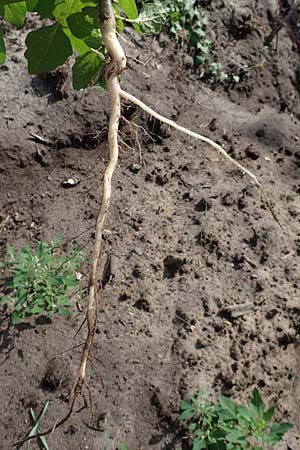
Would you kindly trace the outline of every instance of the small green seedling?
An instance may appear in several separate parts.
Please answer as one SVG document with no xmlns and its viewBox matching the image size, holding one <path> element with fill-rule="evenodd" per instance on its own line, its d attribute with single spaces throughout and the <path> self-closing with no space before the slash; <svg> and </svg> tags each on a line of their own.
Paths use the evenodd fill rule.
<svg viewBox="0 0 300 450">
<path fill-rule="evenodd" d="M 9 303 L 13 302 L 12 323 L 15 324 L 25 317 L 37 314 L 45 314 L 49 316 L 56 312 L 60 315 L 68 315 L 70 303 L 68 296 L 70 289 L 78 285 L 79 283 L 76 277 L 76 273 L 83 261 L 82 251 L 79 248 L 72 250 L 68 256 L 59 257 L 54 254 L 54 249 L 57 244 L 58 239 L 49 244 L 45 242 L 39 242 L 35 253 L 31 251 L 28 246 L 24 246 L 19 253 L 16 253 L 10 244 L 7 245 L 7 253 L 8 257 L 6 262 L 0 264 L 0 267 L 6 268 L 11 276 L 6 285 L 8 292 L 7 296 L 1 298 L 0 303 Z"/>
<path fill-rule="evenodd" d="M 34 425 L 30 432 L 29 431 L 28 437 L 34 436 L 35 435 L 41 431 L 40 427 L 40 423 L 47 410 L 49 405 L 49 401 L 47 400 L 44 406 L 42 411 L 37 419 L 36 420 L 35 414 L 32 408 L 30 408 L 30 415 Z M 42 450 L 50 450 L 46 438 L 43 436 L 38 437 L 38 441 Z M 27 449 L 25 450 L 31 450 L 30 441 L 31 443 L 30 439 L 27 443 Z"/>
<path fill-rule="evenodd" d="M 254 389 L 250 398 L 249 406 L 239 405 L 227 397 L 221 395 L 217 403 L 212 403 L 206 400 L 202 390 L 189 400 L 183 400 L 181 403 L 181 413 L 179 417 L 179 421 L 184 421 L 187 425 L 193 441 L 193 450 L 261 450 L 274 447 L 276 443 L 282 440 L 284 435 L 293 426 L 289 423 L 276 423 L 270 424 L 272 418 L 274 414 L 274 406 L 266 410 L 264 403 L 258 390 Z"/>
</svg>

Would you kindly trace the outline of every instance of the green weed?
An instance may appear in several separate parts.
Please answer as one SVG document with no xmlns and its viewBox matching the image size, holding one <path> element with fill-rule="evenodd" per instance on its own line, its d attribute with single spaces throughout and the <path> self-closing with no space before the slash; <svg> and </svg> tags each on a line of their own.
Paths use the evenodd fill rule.
<svg viewBox="0 0 300 450">
<path fill-rule="evenodd" d="M 272 448 L 277 442 L 281 441 L 285 433 L 293 426 L 288 423 L 276 423 L 270 424 L 272 418 L 274 414 L 274 406 L 266 410 L 264 403 L 258 390 L 254 388 L 248 406 L 239 405 L 227 397 L 221 395 L 217 403 L 212 403 L 206 400 L 202 390 L 189 400 L 183 400 L 181 403 L 181 413 L 178 420 L 187 423 L 188 429 L 191 435 L 193 442 L 193 450 L 262 450 L 266 448 Z"/>
<path fill-rule="evenodd" d="M 36 419 L 35 414 L 32 408 L 30 408 L 30 415 L 33 422 L 33 427 L 30 432 L 29 431 L 28 437 L 34 436 L 41 431 L 40 427 L 40 423 L 47 410 L 49 405 L 49 401 L 47 400 L 44 406 L 42 411 L 38 417 Z M 46 439 L 43 435 L 38 438 L 38 441 L 42 450 L 50 450 Z M 30 439 L 27 443 L 27 447 L 26 450 L 31 450 L 30 441 L 31 443 Z"/>
<path fill-rule="evenodd" d="M 0 299 L 0 303 L 13 303 L 12 319 L 12 323 L 15 324 L 25 317 L 37 314 L 42 314 L 51 315 L 57 312 L 60 315 L 68 315 L 70 303 L 68 296 L 70 289 L 78 285 L 78 280 L 76 278 L 76 273 L 83 261 L 83 256 L 82 252 L 79 248 L 72 250 L 68 256 L 59 257 L 54 254 L 54 248 L 58 241 L 56 240 L 49 244 L 45 242 L 38 242 L 37 248 L 36 252 L 32 252 L 28 246 L 24 246 L 17 254 L 9 243 L 7 246 L 7 262 L 0 263 L 0 267 L 6 268 L 11 276 L 9 280 L 6 284 L 8 294 Z"/>
<path fill-rule="evenodd" d="M 154 3 L 157 7 L 164 8 L 166 17 L 165 22 L 165 27 L 178 44 L 188 42 L 189 50 L 194 60 L 194 66 L 200 68 L 200 76 L 203 77 L 213 78 L 219 81 L 223 81 L 227 80 L 229 76 L 222 70 L 221 64 L 215 61 L 212 52 L 214 45 L 213 41 L 209 38 L 207 33 L 209 22 L 207 15 L 203 11 L 197 4 L 196 0 L 154 0 Z"/>
</svg>

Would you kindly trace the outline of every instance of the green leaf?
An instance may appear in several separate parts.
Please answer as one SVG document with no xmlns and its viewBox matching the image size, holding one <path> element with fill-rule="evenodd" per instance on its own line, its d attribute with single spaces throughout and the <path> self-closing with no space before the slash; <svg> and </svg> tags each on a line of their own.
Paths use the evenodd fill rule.
<svg viewBox="0 0 300 450">
<path fill-rule="evenodd" d="M 127 447 L 124 443 L 121 443 L 120 448 L 120 450 L 128 450 Z"/>
<path fill-rule="evenodd" d="M 53 11 L 56 5 L 57 1 L 55 0 L 27 0 L 27 7 L 28 11 L 33 11 L 37 12 L 40 16 L 42 18 L 49 18 L 53 17 Z"/>
<path fill-rule="evenodd" d="M 242 405 L 240 405 L 237 407 L 238 415 L 239 417 L 247 421 L 248 422 L 252 422 L 253 417 L 252 419 L 251 411 L 246 407 Z"/>
<path fill-rule="evenodd" d="M 129 19 L 136 19 L 138 16 L 138 11 L 136 5 L 135 0 L 118 0 L 118 3 L 119 5 L 123 10 L 126 15 Z"/>
<path fill-rule="evenodd" d="M 14 310 L 12 314 L 12 324 L 14 325 L 22 318 L 22 314 L 19 311 L 15 310 Z"/>
<path fill-rule="evenodd" d="M 28 70 L 30 74 L 37 74 L 51 71 L 64 64 L 68 57 L 72 55 L 73 51 L 70 41 L 59 24 L 43 27 L 35 31 L 29 33 L 26 39 L 27 50 L 26 50 L 25 55 L 28 61 Z"/>
<path fill-rule="evenodd" d="M 85 37 L 84 41 L 88 47 L 93 48 L 91 49 L 99 50 L 103 46 L 103 42 L 101 37 L 97 36 L 91 36 L 86 38 Z"/>
<path fill-rule="evenodd" d="M 226 434 L 226 441 L 229 442 L 237 444 L 243 444 L 245 441 L 245 437 L 240 430 L 232 430 L 232 431 Z"/>
<path fill-rule="evenodd" d="M 82 11 L 83 7 L 90 6 L 94 6 L 94 3 L 91 1 L 86 2 L 81 0 L 63 0 L 65 1 L 60 1 L 56 6 L 53 11 L 53 14 L 55 18 L 63 27 L 67 27 L 68 26 L 67 22 L 67 18 L 74 13 Z"/>
<path fill-rule="evenodd" d="M 93 7 L 87 6 L 82 9 L 82 13 L 84 17 L 84 20 L 94 27 L 92 28 L 98 29 L 100 28 L 99 7 Z"/>
<path fill-rule="evenodd" d="M 0 13 L 6 21 L 15 26 L 18 28 L 22 28 L 24 24 L 27 10 L 27 6 L 25 1 L 22 1 L 18 3 L 6 4 L 0 6 Z"/>
<path fill-rule="evenodd" d="M 193 417 L 194 416 L 194 412 L 193 409 L 186 409 L 186 410 L 182 412 L 179 416 L 179 420 L 182 421 Z"/>
<path fill-rule="evenodd" d="M 13 260 L 14 256 L 14 251 L 12 246 L 8 243 L 7 242 L 6 251 L 7 249 L 7 253 Z"/>
<path fill-rule="evenodd" d="M 74 36 L 77 38 L 82 39 L 87 37 L 90 36 L 93 30 L 93 26 L 86 21 L 83 16 L 82 12 L 78 12 L 71 15 L 67 18 L 67 21 L 69 28 Z"/>
<path fill-rule="evenodd" d="M 186 400 L 182 400 L 180 403 L 180 408 L 184 410 L 187 409 L 191 409 L 191 404 L 190 402 Z"/>
<path fill-rule="evenodd" d="M 30 413 L 32 418 L 34 422 L 34 425 L 30 432 L 29 431 L 28 437 L 29 437 L 33 436 L 39 432 L 40 432 L 40 423 L 47 410 L 49 405 L 49 401 L 47 400 L 43 409 L 39 417 L 36 419 L 34 412 L 32 408 L 30 408 Z M 42 448 L 45 450 L 50 450 L 46 440 L 45 436 L 40 436 L 38 439 L 40 443 Z M 29 442 L 31 441 L 28 441 L 28 445 L 27 449 L 29 449 Z"/>
<path fill-rule="evenodd" d="M 151 3 L 147 3 L 143 5 L 143 6 L 137 19 L 137 23 L 141 26 L 144 33 L 147 34 L 152 34 L 159 31 L 165 23 L 167 19 L 167 9 L 163 5 Z"/>
<path fill-rule="evenodd" d="M 0 299 L 0 303 L 5 303 L 3 304 L 9 303 L 11 299 L 7 296 L 2 297 Z"/>
<path fill-rule="evenodd" d="M 263 414 L 263 417 L 266 422 L 269 422 L 274 415 L 275 410 L 274 407 L 271 407 L 270 409 Z"/>
<path fill-rule="evenodd" d="M 9 4 L 20 3 L 21 3 L 25 0 L 0 0 L 1 5 Z"/>
<path fill-rule="evenodd" d="M 71 314 L 70 313 L 67 309 L 63 308 L 59 308 L 58 310 L 58 314 L 63 316 L 67 316 Z"/>
<path fill-rule="evenodd" d="M 259 392 L 255 387 L 252 393 L 250 401 L 250 404 L 254 406 L 257 411 L 258 414 L 261 418 L 263 415 L 264 407 L 264 403 L 261 396 Z"/>
<path fill-rule="evenodd" d="M 82 89 L 86 87 L 98 77 L 100 76 L 100 72 L 104 64 L 104 57 L 92 51 L 89 51 L 83 55 L 76 58 L 76 61 L 72 68 L 73 78 L 73 85 L 74 89 L 78 90 Z"/>
<path fill-rule="evenodd" d="M 90 50 L 90 49 L 84 41 L 84 40 L 77 38 L 74 36 L 69 28 L 65 27 L 63 30 L 65 34 L 68 38 L 74 50 L 80 54 L 78 55 L 82 55 L 85 53 Z"/>
<path fill-rule="evenodd" d="M 3 36 L 3 31 L 1 26 L 0 29 L 0 64 L 4 64 L 6 59 L 6 50 L 4 41 Z"/>
<path fill-rule="evenodd" d="M 192 450 L 201 450 L 206 448 L 206 444 L 205 440 L 200 439 L 196 439 L 193 441 L 193 445 Z"/>
<path fill-rule="evenodd" d="M 63 298 L 57 300 L 57 305 L 62 306 L 70 306 L 70 302 L 69 299 L 63 297 Z"/>
<path fill-rule="evenodd" d="M 36 306 L 32 308 L 28 310 L 27 310 L 29 314 L 38 314 L 44 311 L 44 309 L 42 307 Z"/>
<path fill-rule="evenodd" d="M 118 0 L 118 3 L 119 5 L 123 10 L 125 14 L 128 18 L 129 19 L 134 20 L 132 19 L 137 19 L 138 15 L 138 10 L 136 6 L 135 0 Z M 140 26 L 137 24 L 133 23 L 133 26 L 137 32 L 137 33 L 141 34 Z"/>
<path fill-rule="evenodd" d="M 284 434 L 290 430 L 292 427 L 293 429 L 293 425 L 289 423 L 277 423 L 273 424 L 268 435 L 268 437 L 272 437 L 273 441 L 272 445 L 281 440 Z"/>
<path fill-rule="evenodd" d="M 117 30 L 118 32 L 122 32 L 124 29 L 124 25 L 123 20 L 119 19 L 117 19 Z M 117 16 L 121 16 L 121 12 L 117 4 L 114 3 L 113 6 L 115 13 Z"/>
<path fill-rule="evenodd" d="M 40 0 L 26 0 L 27 10 L 28 11 L 32 12 L 36 10 L 35 9 L 39 1 Z"/>
<path fill-rule="evenodd" d="M 219 402 L 223 409 L 230 413 L 232 417 L 232 418 L 236 418 L 237 414 L 237 404 L 227 397 L 223 396 L 220 396 L 219 401 Z"/>
</svg>

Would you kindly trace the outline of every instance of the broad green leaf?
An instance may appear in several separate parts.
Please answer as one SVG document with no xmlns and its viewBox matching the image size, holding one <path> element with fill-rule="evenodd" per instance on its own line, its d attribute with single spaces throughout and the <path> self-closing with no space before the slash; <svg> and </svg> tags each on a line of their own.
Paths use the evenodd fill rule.
<svg viewBox="0 0 300 450">
<path fill-rule="evenodd" d="M 25 1 L 21 1 L 23 2 L 8 4 L 0 5 L 0 13 L 6 21 L 15 26 L 21 29 L 24 24 L 27 10 L 27 6 Z"/>
<path fill-rule="evenodd" d="M 96 7 L 87 6 L 82 9 L 82 13 L 84 17 L 85 21 L 86 21 L 96 29 L 99 29 L 100 27 L 99 9 L 100 8 Z"/>
<path fill-rule="evenodd" d="M 79 12 L 86 6 L 94 6 L 94 3 L 91 1 L 85 2 L 81 0 L 66 0 L 57 4 L 53 11 L 53 14 L 55 18 L 63 27 L 67 27 L 68 26 L 67 22 L 67 18 L 71 15 L 77 12 Z"/>
<path fill-rule="evenodd" d="M 87 87 L 90 83 L 94 81 L 100 76 L 100 72 L 104 64 L 104 57 L 91 50 L 83 55 L 76 58 L 76 61 L 72 68 L 73 78 L 73 85 L 74 89 L 79 90 Z"/>
<path fill-rule="evenodd" d="M 138 10 L 136 6 L 135 0 L 118 0 L 118 3 L 119 5 L 123 10 L 128 19 L 137 19 L 138 15 Z M 133 23 L 133 26 L 137 33 L 141 34 L 140 26 L 137 24 Z"/>
<path fill-rule="evenodd" d="M 35 11 L 36 6 L 39 2 L 39 0 L 26 0 L 27 10 L 28 11 L 33 12 L 31 11 Z M 1 3 L 1 0 L 0 1 Z"/>
<path fill-rule="evenodd" d="M 128 450 L 127 447 L 124 443 L 121 443 L 120 448 L 120 450 Z"/>
<path fill-rule="evenodd" d="M 27 7 L 29 11 L 33 11 L 38 12 L 41 18 L 51 18 L 53 15 L 53 11 L 56 5 L 57 1 L 58 0 L 27 0 Z"/>
<path fill-rule="evenodd" d="M 59 24 L 43 27 L 35 31 L 29 33 L 26 39 L 27 50 L 26 50 L 25 55 L 28 61 L 28 70 L 30 74 L 37 74 L 51 71 L 64 64 L 73 51 L 70 41 Z"/>
<path fill-rule="evenodd" d="M 85 38 L 91 35 L 92 32 L 94 27 L 85 20 L 83 15 L 82 12 L 78 12 L 71 15 L 67 18 L 67 22 L 70 30 L 75 37 L 81 39 Z"/>
<path fill-rule="evenodd" d="M 1 26 L 0 28 L 0 64 L 4 64 L 4 63 L 6 59 L 6 50 L 4 41 L 3 36 L 3 31 Z"/>
<path fill-rule="evenodd" d="M 123 10 L 126 15 L 129 19 L 136 19 L 138 16 L 138 11 L 136 5 L 135 0 L 118 0 L 118 3 L 119 5 Z"/>
<path fill-rule="evenodd" d="M 88 47 L 89 47 L 96 50 L 100 50 L 103 45 L 103 43 L 102 38 L 98 36 L 99 37 L 93 36 L 91 36 L 86 38 L 85 37 L 84 41 Z"/>
<path fill-rule="evenodd" d="M 70 42 L 73 49 L 80 55 L 82 55 L 90 50 L 89 46 L 84 42 L 84 40 L 77 38 L 74 36 L 69 28 L 65 27 L 64 29 L 63 27 L 63 31 L 68 38 Z"/>
</svg>

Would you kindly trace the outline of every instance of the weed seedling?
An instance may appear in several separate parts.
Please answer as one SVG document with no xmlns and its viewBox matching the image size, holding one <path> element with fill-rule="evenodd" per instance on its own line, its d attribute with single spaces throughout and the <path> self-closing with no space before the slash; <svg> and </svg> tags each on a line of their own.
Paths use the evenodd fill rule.
<svg viewBox="0 0 300 450">
<path fill-rule="evenodd" d="M 288 423 L 276 423 L 270 424 L 272 418 L 274 414 L 274 406 L 266 410 L 264 403 L 258 390 L 254 389 L 250 398 L 249 406 L 239 405 L 227 397 L 221 395 L 217 403 L 207 402 L 202 390 L 189 400 L 183 400 L 181 403 L 181 413 L 178 420 L 187 423 L 188 429 L 191 435 L 193 442 L 193 450 L 262 450 L 268 448 L 273 448 L 276 443 L 282 440 L 285 433 L 293 426 Z"/>
<path fill-rule="evenodd" d="M 76 272 L 83 261 L 82 251 L 79 249 L 72 250 L 68 256 L 59 257 L 54 254 L 54 248 L 58 241 L 56 240 L 49 244 L 45 242 L 39 242 L 37 248 L 36 252 L 32 252 L 28 246 L 24 246 L 17 254 L 9 243 L 7 246 L 7 253 L 8 257 L 6 262 L 1 263 L 0 267 L 6 268 L 11 276 L 9 280 L 6 284 L 8 295 L 0 299 L 1 303 L 13 303 L 12 319 L 12 323 L 15 324 L 25 317 L 37 314 L 42 314 L 51 315 L 57 312 L 60 315 L 68 315 L 70 303 L 68 296 L 70 289 L 78 285 L 78 281 L 76 278 Z"/>
<path fill-rule="evenodd" d="M 28 435 L 29 438 L 35 435 L 41 431 L 40 426 L 41 421 L 43 418 L 47 410 L 49 405 L 49 401 L 46 401 L 45 405 L 44 405 L 43 409 L 38 418 L 35 417 L 35 414 L 32 408 L 30 408 L 30 415 L 32 420 L 34 424 L 32 429 L 31 430 Z M 42 450 L 50 450 L 46 439 L 43 435 L 38 438 L 38 441 Z M 30 450 L 30 441 L 31 443 L 30 439 L 27 444 L 27 450 Z"/>
</svg>

